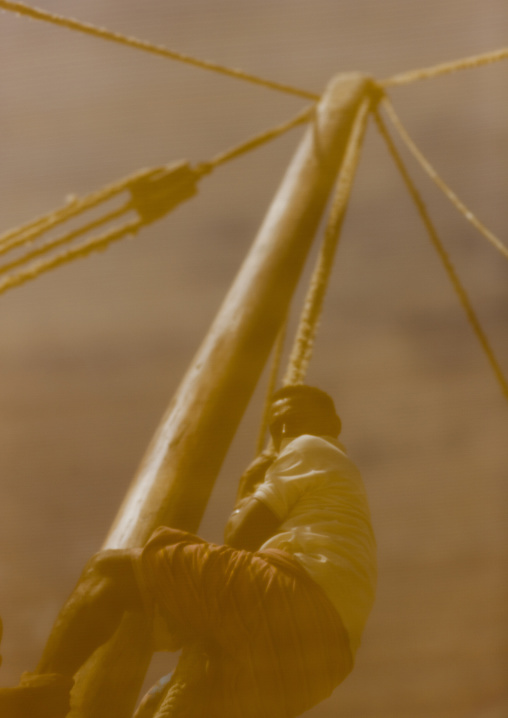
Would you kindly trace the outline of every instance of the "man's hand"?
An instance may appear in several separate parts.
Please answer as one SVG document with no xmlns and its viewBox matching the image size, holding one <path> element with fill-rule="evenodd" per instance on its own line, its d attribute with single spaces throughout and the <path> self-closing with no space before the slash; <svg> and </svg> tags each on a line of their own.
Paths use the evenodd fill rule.
<svg viewBox="0 0 508 718">
<path fill-rule="evenodd" d="M 255 458 L 242 475 L 240 479 L 235 508 L 238 508 L 239 503 L 244 499 L 250 496 L 255 490 L 259 484 L 263 482 L 267 471 L 277 457 L 276 453 L 268 451 L 264 451 Z"/>
<path fill-rule="evenodd" d="M 277 457 L 276 452 L 267 450 L 258 455 L 241 476 L 234 510 L 230 516 L 226 525 L 224 535 L 226 544 L 234 548 L 255 551 L 271 536 L 280 523 L 279 519 L 261 502 L 251 497 L 258 485 L 264 481 L 266 473 Z"/>
</svg>

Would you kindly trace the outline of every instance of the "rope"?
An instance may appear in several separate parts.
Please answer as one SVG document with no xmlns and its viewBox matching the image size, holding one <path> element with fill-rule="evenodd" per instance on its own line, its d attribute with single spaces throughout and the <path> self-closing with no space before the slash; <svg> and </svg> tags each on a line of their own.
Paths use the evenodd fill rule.
<svg viewBox="0 0 508 718">
<path fill-rule="evenodd" d="M 178 164 L 161 167 L 140 170 L 80 199 L 74 198 L 71 203 L 48 214 L 31 221 L 23 226 L 12 229 L 0 236 L 0 255 L 4 254 L 22 244 L 34 241 L 45 232 L 81 213 L 89 210 L 101 203 L 108 201 L 123 191 L 130 190 L 139 183 L 147 182 L 160 176 L 161 172 L 174 172 L 181 166 Z M 309 122 L 315 111 L 314 105 L 305 109 L 288 121 L 267 130 L 197 166 L 191 170 L 194 174 L 196 182 L 203 175 L 209 174 L 217 167 L 242 155 L 280 136 L 297 126 Z M 190 168 L 185 164 L 187 173 Z M 126 206 L 126 211 L 133 208 Z"/>
<path fill-rule="evenodd" d="M 196 183 L 198 176 L 185 161 L 164 167 L 141 171 L 73 203 L 72 207 L 65 207 L 48 216 L 28 225 L 29 229 L 21 228 L 17 237 L 11 232 L 0 253 L 4 253 L 13 248 L 32 240 L 41 233 L 78 213 L 112 197 L 125 188 L 131 192 L 131 200 L 121 207 L 96 220 L 27 252 L 23 255 L 1 266 L 0 273 L 6 275 L 0 282 L 0 294 L 20 285 L 50 270 L 74 260 L 88 255 L 93 251 L 103 250 L 113 242 L 138 231 L 142 227 L 161 217 L 183 201 L 193 196 L 197 192 Z M 130 210 L 138 212 L 139 218 L 94 237 L 80 245 L 72 247 L 68 250 L 44 260 L 33 261 L 57 248 L 69 243 L 77 237 L 99 226 L 116 218 Z M 28 263 L 28 267 L 14 274 L 6 274 L 8 271 Z"/>
<path fill-rule="evenodd" d="M 461 201 L 438 174 L 430 163 L 421 152 L 410 137 L 402 123 L 389 99 L 385 97 L 384 102 L 385 109 L 400 137 L 409 150 L 424 170 L 428 175 L 456 208 L 465 218 L 469 222 L 502 254 L 508 259 L 508 249 Z"/>
<path fill-rule="evenodd" d="M 287 330 L 287 319 L 278 334 L 276 341 L 274 355 L 268 383 L 262 417 L 256 448 L 256 455 L 260 455 L 264 448 L 264 443 L 265 435 L 267 430 L 272 397 L 276 386 L 282 358 Z"/>
<path fill-rule="evenodd" d="M 0 274 L 4 273 L 55 249 L 71 241 L 85 233 L 119 217 L 129 208 L 129 203 L 116 210 L 84 226 L 62 236 L 30 251 L 18 258 L 0 266 Z M 2 254 L 3 250 L 0 250 L 0 254 Z"/>
<path fill-rule="evenodd" d="M 320 95 L 288 85 L 269 80 L 240 70 L 223 66 L 219 64 L 193 57 L 131 36 L 127 36 L 87 23 L 36 8 L 31 7 L 19 2 L 12 2 L 8 0 L 0 0 L 0 8 L 18 14 L 57 25 L 75 31 L 83 33 L 177 61 L 242 80 L 281 92 L 313 100 L 318 100 Z"/>
<path fill-rule="evenodd" d="M 8 0 L 0 0 L 0 9 L 12 12 L 97 37 L 194 66 L 262 86 L 277 91 L 317 101 L 320 95 L 289 85 L 273 81 L 235 68 L 231 68 L 209 61 L 193 57 L 134 37 L 111 31 L 104 28 L 36 8 L 30 7 L 22 3 Z M 383 87 L 399 86 L 444 75 L 461 70 L 475 68 L 508 58 L 508 47 L 499 50 L 425 68 L 399 73 L 378 83 Z"/>
<path fill-rule="evenodd" d="M 158 172 L 161 168 L 154 168 L 150 169 L 143 169 L 86 196 L 81 199 L 74 199 L 71 203 L 48 214 L 38 218 L 20 227 L 12 229 L 0 236 L 0 255 L 26 242 L 31 242 L 45 232 L 81 213 L 88 210 L 126 190 L 138 181 L 147 178 L 154 173 Z"/>
<path fill-rule="evenodd" d="M 133 718 L 153 718 L 154 714 L 160 706 L 161 701 L 173 676 L 173 672 L 172 672 L 160 678 L 149 690 L 144 696 L 140 702 L 134 714 Z"/>
<path fill-rule="evenodd" d="M 9 275 L 0 281 L 0 294 L 1 294 L 12 288 L 19 286 L 36 277 L 50 270 L 76 259 L 84 257 L 94 251 L 100 251 L 106 249 L 111 243 L 120 239 L 129 234 L 133 234 L 137 233 L 144 223 L 141 219 L 137 219 L 117 229 L 114 229 L 100 236 L 92 238 L 85 243 L 53 257 L 48 260 L 36 262 L 32 267 L 13 275 Z"/>
<path fill-rule="evenodd" d="M 297 126 L 310 121 L 314 115 L 315 111 L 315 105 L 306 108 L 290 120 L 280 125 L 274 127 L 224 152 L 217 155 L 209 161 L 197 165 L 196 170 L 204 175 L 212 171 L 217 167 L 242 155 L 257 148 L 262 145 L 276 138 Z"/>
<path fill-rule="evenodd" d="M 360 106 L 347 147 L 342 168 L 333 200 L 321 250 L 312 275 L 288 365 L 283 381 L 283 385 L 303 383 L 312 354 L 319 321 L 336 251 L 354 177 L 358 165 L 369 114 L 371 110 L 371 98 L 366 98 Z"/>
<path fill-rule="evenodd" d="M 416 206 L 419 214 L 427 230 L 429 237 L 441 260 L 471 326 L 488 360 L 506 399 L 508 400 L 508 384 L 488 340 L 474 311 L 468 296 L 437 233 L 423 201 L 406 168 L 378 112 L 374 110 L 374 116 L 380 132 Z"/>
<path fill-rule="evenodd" d="M 202 709 L 207 699 L 206 693 L 207 685 L 207 657 L 202 648 L 199 644 L 191 644 L 183 648 L 182 653 L 172 679 L 168 686 L 156 712 L 154 718 L 199 718 L 207 712 Z"/>
<path fill-rule="evenodd" d="M 318 94 L 289 85 L 277 82 L 240 70 L 197 58 L 145 41 L 84 22 L 8 0 L 0 0 L 0 9 L 12 12 L 97 37 L 194 66 L 262 86 L 277 91 L 313 100 L 319 100 Z M 383 88 L 408 84 L 425 79 L 429 79 L 461 70 L 475 68 L 508 58 L 508 47 L 499 50 L 425 68 L 399 73 L 379 83 Z"/>
<path fill-rule="evenodd" d="M 479 55 L 466 57 L 459 60 L 449 62 L 429 67 L 400 73 L 384 80 L 379 83 L 383 88 L 410 84 L 417 81 L 429 79 L 452 73 L 460 70 L 477 68 L 485 65 L 504 60 L 508 58 L 508 48 L 502 48 L 502 49 Z"/>
<path fill-rule="evenodd" d="M 135 230 L 161 217 L 197 192 L 196 184 L 203 176 L 212 172 L 215 168 L 244 154 L 278 137 L 291 129 L 312 119 L 315 108 L 311 106 L 300 112 L 293 118 L 254 137 L 192 168 L 185 162 L 139 171 L 69 204 L 47 215 L 38 218 L 22 226 L 9 231 L 0 236 L 0 257 L 12 250 L 30 244 L 51 229 L 83 212 L 87 211 L 127 190 L 131 193 L 131 200 L 119 208 L 98 219 L 27 252 L 22 256 L 0 266 L 0 274 L 4 273 L 50 252 L 55 249 L 71 242 L 79 236 L 132 210 L 137 211 L 141 220 Z M 79 249 L 58 256 L 55 260 L 50 260 L 0 282 L 0 293 L 23 283 L 50 269 L 84 255 Z M 113 236 L 112 242 L 132 232 L 129 224 L 124 231 L 120 229 L 92 241 L 102 247 L 104 236 Z"/>
</svg>

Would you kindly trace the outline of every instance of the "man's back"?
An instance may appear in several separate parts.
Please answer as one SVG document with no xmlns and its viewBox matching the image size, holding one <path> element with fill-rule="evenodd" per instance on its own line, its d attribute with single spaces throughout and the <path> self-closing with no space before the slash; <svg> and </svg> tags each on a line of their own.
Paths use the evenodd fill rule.
<svg viewBox="0 0 508 718">
<path fill-rule="evenodd" d="M 374 599 L 376 579 L 376 548 L 366 494 L 360 474 L 338 441 L 330 437 L 303 435 L 283 443 L 278 457 L 266 474 L 265 480 L 254 493 L 254 497 L 267 505 L 280 518 L 281 524 L 274 536 L 264 543 L 261 549 L 278 548 L 291 553 L 325 592 L 339 613 L 350 636 L 353 655 L 359 644 L 361 635 Z"/>
</svg>

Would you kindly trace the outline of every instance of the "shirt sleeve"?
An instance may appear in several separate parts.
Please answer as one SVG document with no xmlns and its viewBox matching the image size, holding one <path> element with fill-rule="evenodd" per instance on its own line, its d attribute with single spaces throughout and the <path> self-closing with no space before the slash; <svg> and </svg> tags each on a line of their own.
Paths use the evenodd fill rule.
<svg viewBox="0 0 508 718">
<path fill-rule="evenodd" d="M 304 453 L 290 444 L 285 450 L 274 462 L 266 474 L 265 480 L 254 492 L 253 497 L 267 505 L 282 522 L 306 490 L 315 485 L 317 477 L 315 471 L 311 468 L 311 464 L 306 458 Z"/>
</svg>

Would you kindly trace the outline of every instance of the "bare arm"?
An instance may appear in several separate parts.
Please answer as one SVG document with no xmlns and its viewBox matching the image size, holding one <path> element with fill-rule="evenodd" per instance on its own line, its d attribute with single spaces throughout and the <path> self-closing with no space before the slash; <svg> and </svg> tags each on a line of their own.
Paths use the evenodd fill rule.
<svg viewBox="0 0 508 718">
<path fill-rule="evenodd" d="M 241 476 L 238 489 L 235 508 L 230 517 L 226 526 L 224 535 L 226 544 L 234 548 L 255 551 L 270 537 L 274 534 L 280 523 L 278 517 L 263 503 L 252 496 L 258 486 L 264 481 L 266 473 L 276 458 L 276 454 L 271 451 L 266 451 L 258 455 Z"/>
<path fill-rule="evenodd" d="M 276 454 L 270 451 L 264 451 L 256 457 L 244 472 L 240 478 L 236 501 L 235 509 L 239 508 L 242 502 L 247 498 L 251 496 L 259 484 L 263 482 L 267 471 L 277 457 Z"/>
</svg>

